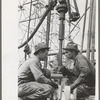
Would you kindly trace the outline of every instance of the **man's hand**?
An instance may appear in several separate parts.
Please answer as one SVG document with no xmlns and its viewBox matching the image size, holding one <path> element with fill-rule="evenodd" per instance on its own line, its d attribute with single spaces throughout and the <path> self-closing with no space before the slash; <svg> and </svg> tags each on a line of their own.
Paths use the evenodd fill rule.
<svg viewBox="0 0 100 100">
<path fill-rule="evenodd" d="M 71 93 L 73 93 L 73 91 L 75 88 L 74 84 L 71 84 L 70 87 L 71 89 Z"/>
<path fill-rule="evenodd" d="M 59 73 L 60 71 L 63 75 L 64 76 L 68 75 L 66 73 L 66 69 L 63 65 L 59 70 Z"/>
<path fill-rule="evenodd" d="M 64 76 L 68 75 L 69 76 L 75 76 L 73 72 L 72 72 L 67 68 L 64 66 L 63 66 L 59 69 L 59 73 L 60 71 L 63 75 Z"/>
<path fill-rule="evenodd" d="M 51 81 L 50 85 L 54 88 L 57 89 L 58 88 L 58 84 L 52 81 Z"/>
</svg>

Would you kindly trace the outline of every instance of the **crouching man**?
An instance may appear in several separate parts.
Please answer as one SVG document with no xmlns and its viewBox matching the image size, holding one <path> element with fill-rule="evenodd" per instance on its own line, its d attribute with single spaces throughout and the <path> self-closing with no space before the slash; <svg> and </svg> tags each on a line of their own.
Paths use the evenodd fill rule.
<svg viewBox="0 0 100 100">
<path fill-rule="evenodd" d="M 30 58 L 23 63 L 19 68 L 18 77 L 18 97 L 24 98 L 26 100 L 46 100 L 46 99 L 54 90 L 58 88 L 58 85 L 52 81 L 50 79 L 50 71 L 46 69 L 43 69 L 41 65 L 40 61 L 44 61 L 46 59 L 48 50 L 49 50 L 49 46 L 48 48 L 45 43 L 39 43 L 39 44 L 35 46 L 35 50 L 34 55 L 32 58 Z"/>
<path fill-rule="evenodd" d="M 77 100 L 81 100 L 81 98 L 83 98 L 87 97 L 92 94 L 94 94 L 95 90 L 94 88 L 95 86 L 95 69 L 87 58 L 80 53 L 78 49 L 77 44 L 76 44 L 73 42 L 69 42 L 66 47 L 65 49 L 64 47 L 65 52 L 65 56 L 69 59 L 73 60 L 74 62 L 74 66 L 73 68 L 69 70 L 67 67 L 68 66 L 63 66 L 60 70 L 64 76 L 68 75 L 69 78 L 72 77 L 72 81 L 74 81 L 70 84 L 71 88 L 71 92 L 73 92 L 74 89 L 77 88 Z"/>
</svg>

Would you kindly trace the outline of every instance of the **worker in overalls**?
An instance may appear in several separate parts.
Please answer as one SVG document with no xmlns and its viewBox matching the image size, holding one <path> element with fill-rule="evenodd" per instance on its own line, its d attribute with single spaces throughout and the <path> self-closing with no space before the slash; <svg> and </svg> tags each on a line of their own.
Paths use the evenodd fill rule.
<svg viewBox="0 0 100 100">
<path fill-rule="evenodd" d="M 45 43 L 40 43 L 36 45 L 35 48 L 34 56 L 25 61 L 19 68 L 18 79 L 18 97 L 23 98 L 23 100 L 46 100 L 46 99 L 54 90 L 58 88 L 58 85 L 54 82 L 51 80 L 50 79 L 50 71 L 44 68 L 43 69 L 40 61 L 45 61 L 46 57 L 47 57 L 47 53 L 49 49 L 49 47 L 47 47 Z"/>
<path fill-rule="evenodd" d="M 68 78 L 71 80 L 70 84 L 72 94 L 73 92 L 73 91 L 76 87 L 77 89 L 77 100 L 82 100 L 80 99 L 84 100 L 84 98 L 90 96 L 88 95 L 94 94 L 95 90 L 94 88 L 95 86 L 95 69 L 87 58 L 81 53 L 80 52 L 78 48 L 77 44 L 76 44 L 73 42 L 69 42 L 66 47 L 67 48 L 63 48 L 65 51 L 65 55 L 67 58 L 68 59 L 73 60 L 74 63 L 72 68 L 71 69 L 66 66 L 61 67 L 60 71 L 65 77 L 67 74 Z"/>
</svg>

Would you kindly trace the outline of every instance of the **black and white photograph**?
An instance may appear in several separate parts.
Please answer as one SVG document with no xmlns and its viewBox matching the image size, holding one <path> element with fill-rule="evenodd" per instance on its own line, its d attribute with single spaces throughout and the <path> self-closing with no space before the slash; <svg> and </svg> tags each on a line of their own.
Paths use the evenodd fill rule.
<svg viewBox="0 0 100 100">
<path fill-rule="evenodd" d="M 2 100 L 98 100 L 98 70 L 98 30 L 98 0 L 15 0 L 17 1 L 9 0 L 11 1 L 4 0 L 2 3 L 2 62 Z"/>
</svg>

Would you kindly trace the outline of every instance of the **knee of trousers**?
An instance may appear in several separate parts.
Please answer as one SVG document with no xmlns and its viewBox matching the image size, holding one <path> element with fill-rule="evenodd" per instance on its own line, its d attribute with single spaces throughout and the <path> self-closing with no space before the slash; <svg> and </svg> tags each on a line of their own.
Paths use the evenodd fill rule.
<svg viewBox="0 0 100 100">
<path fill-rule="evenodd" d="M 44 88 L 47 92 L 48 91 L 53 92 L 55 89 L 50 85 L 46 84 Z"/>
</svg>

